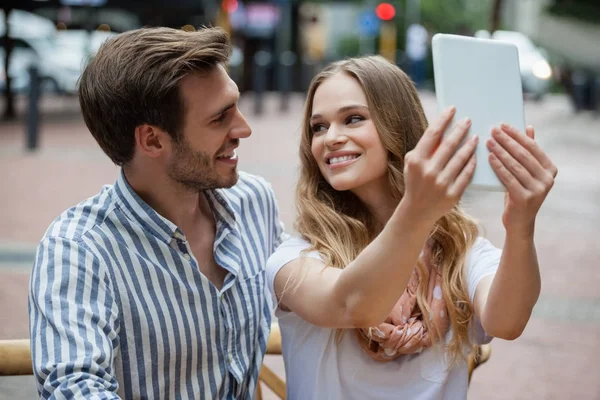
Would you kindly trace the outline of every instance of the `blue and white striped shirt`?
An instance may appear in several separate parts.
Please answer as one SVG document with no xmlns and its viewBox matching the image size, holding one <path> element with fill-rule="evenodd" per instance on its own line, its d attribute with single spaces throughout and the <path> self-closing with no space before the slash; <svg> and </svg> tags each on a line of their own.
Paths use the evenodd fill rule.
<svg viewBox="0 0 600 400">
<path fill-rule="evenodd" d="M 181 230 L 157 213 L 134 192 L 122 173 L 114 185 L 106 187 L 97 195 L 68 210 L 53 222 L 40 243 L 30 282 L 30 323 L 33 363 L 39 392 L 43 398 L 77 398 L 112 399 L 116 398 L 183 399 L 253 399 L 267 342 L 272 312 L 272 303 L 265 280 L 266 260 L 279 244 L 284 234 L 271 187 L 261 178 L 243 173 L 233 188 L 207 191 L 206 195 L 215 216 L 216 226 L 214 256 L 217 263 L 228 271 L 222 289 L 218 290 L 201 272 Z"/>
</svg>

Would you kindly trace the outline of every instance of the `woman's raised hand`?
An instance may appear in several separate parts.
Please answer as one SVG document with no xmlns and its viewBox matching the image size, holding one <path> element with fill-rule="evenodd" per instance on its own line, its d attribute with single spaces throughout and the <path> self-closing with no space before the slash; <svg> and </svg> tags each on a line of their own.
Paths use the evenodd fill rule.
<svg viewBox="0 0 600 400">
<path fill-rule="evenodd" d="M 471 136 L 461 147 L 460 145 L 467 134 L 472 123 L 468 118 L 458 122 L 445 137 L 444 134 L 448 128 L 455 114 L 455 107 L 450 107 L 431 125 L 426 130 L 416 147 L 406 154 L 404 166 L 405 192 L 402 202 L 426 222 L 434 223 L 453 208 L 461 198 L 475 171 L 476 161 L 474 152 L 478 141 L 477 136 Z"/>
</svg>

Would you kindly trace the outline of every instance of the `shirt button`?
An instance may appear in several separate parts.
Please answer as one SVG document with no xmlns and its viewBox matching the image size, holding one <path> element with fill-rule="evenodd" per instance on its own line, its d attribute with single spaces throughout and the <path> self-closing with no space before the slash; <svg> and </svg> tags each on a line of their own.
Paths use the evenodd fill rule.
<svg viewBox="0 0 600 400">
<path fill-rule="evenodd" d="M 231 354 L 229 354 L 228 357 L 228 362 L 231 363 L 233 362 L 233 358 Z"/>
<path fill-rule="evenodd" d="M 191 259 L 190 255 L 187 253 L 186 253 L 182 256 L 188 261 L 192 260 Z"/>
</svg>

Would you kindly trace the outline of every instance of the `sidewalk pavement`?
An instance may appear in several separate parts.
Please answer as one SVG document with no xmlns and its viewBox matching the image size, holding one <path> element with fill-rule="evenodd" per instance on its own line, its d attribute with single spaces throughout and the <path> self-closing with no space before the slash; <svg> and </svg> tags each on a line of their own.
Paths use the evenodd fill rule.
<svg viewBox="0 0 600 400">
<path fill-rule="evenodd" d="M 600 356 L 600 269 L 596 265 L 600 257 L 600 174 L 600 119 L 590 114 L 574 115 L 566 97 L 552 96 L 539 103 L 526 103 L 526 122 L 536 127 L 538 141 L 560 169 L 556 184 L 540 213 L 536 228 L 536 241 L 543 282 L 542 294 L 527 328 L 520 338 L 512 342 L 493 340 L 491 360 L 475 372 L 469 391 L 470 399 L 600 399 L 600 385 L 597 361 Z M 21 122 L 0 124 L 0 184 L 3 188 L 0 200 L 0 339 L 28 337 L 27 318 L 27 285 L 35 246 L 51 221 L 65 209 L 98 192 L 102 185 L 113 183 L 119 171 L 98 148 L 77 112 L 76 99 L 45 99 L 39 150 L 33 153 L 24 152 L 24 128 Z M 298 150 L 302 104 L 302 96 L 293 96 L 288 113 L 278 113 L 278 98 L 268 95 L 264 116 L 252 115 L 252 97 L 244 96 L 239 104 L 255 131 L 250 138 L 242 141 L 239 151 L 241 169 L 264 176 L 272 183 L 281 208 L 281 217 L 289 231 L 294 226 L 294 190 L 298 169 Z M 503 199 L 501 194 L 469 191 L 464 202 L 467 210 L 482 222 L 487 237 L 500 248 L 503 242 L 501 218 Z M 33 382 L 28 378 L 0 378 L 0 398 L 22 399 L 35 397 Z M 434 95 L 424 92 L 421 97 L 430 120 L 437 114 Z M 269 356 L 265 362 L 283 376 L 282 357 Z"/>
</svg>

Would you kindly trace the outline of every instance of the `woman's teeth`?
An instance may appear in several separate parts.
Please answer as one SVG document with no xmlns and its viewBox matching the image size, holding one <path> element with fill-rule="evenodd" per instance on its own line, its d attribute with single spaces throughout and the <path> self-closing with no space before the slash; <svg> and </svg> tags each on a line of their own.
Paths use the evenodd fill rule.
<svg viewBox="0 0 600 400">
<path fill-rule="evenodd" d="M 355 159 L 359 157 L 358 155 L 346 155 L 348 156 L 334 157 L 329 159 L 329 165 L 339 163 L 346 161 Z"/>
</svg>

